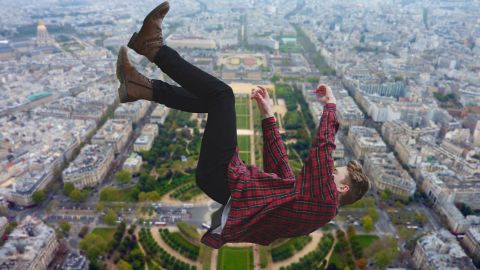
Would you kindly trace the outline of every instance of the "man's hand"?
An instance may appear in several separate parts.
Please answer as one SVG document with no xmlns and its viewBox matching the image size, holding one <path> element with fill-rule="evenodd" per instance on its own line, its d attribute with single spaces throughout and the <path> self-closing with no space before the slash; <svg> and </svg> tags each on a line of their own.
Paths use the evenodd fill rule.
<svg viewBox="0 0 480 270">
<path fill-rule="evenodd" d="M 319 84 L 319 85 L 316 90 L 313 91 L 317 94 L 317 99 L 322 103 L 324 104 L 328 103 L 332 103 L 336 104 L 336 98 L 335 98 L 331 89 L 328 85 L 323 84 Z"/>
<path fill-rule="evenodd" d="M 266 118 L 274 116 L 273 114 L 272 107 L 272 102 L 269 96 L 268 92 L 265 88 L 258 86 L 257 85 L 258 89 L 252 89 L 251 98 L 256 100 L 261 114 L 262 120 Z"/>
</svg>

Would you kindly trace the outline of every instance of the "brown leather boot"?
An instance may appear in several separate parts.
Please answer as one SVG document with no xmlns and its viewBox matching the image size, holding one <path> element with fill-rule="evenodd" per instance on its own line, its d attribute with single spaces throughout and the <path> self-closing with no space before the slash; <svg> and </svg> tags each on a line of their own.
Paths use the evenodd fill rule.
<svg viewBox="0 0 480 270">
<path fill-rule="evenodd" d="M 164 45 L 161 26 L 163 19 L 169 10 L 169 4 L 167 0 L 152 10 L 145 18 L 141 29 L 138 33 L 136 32 L 133 34 L 128 44 L 128 47 L 134 50 L 139 54 L 143 55 L 153 62 L 156 54 L 159 48 Z"/>
<path fill-rule="evenodd" d="M 152 100 L 153 94 L 153 88 L 152 81 L 137 71 L 135 67 L 131 63 L 128 58 L 127 49 L 125 46 L 122 46 L 119 51 L 117 62 L 117 68 L 116 73 L 117 77 L 121 84 L 118 90 L 119 99 L 121 103 L 132 102 L 142 99 L 148 100 Z"/>
</svg>

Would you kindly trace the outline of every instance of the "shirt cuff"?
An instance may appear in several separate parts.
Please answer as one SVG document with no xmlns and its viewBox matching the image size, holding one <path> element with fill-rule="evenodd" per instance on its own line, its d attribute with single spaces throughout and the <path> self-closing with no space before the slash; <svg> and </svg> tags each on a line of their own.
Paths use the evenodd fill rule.
<svg viewBox="0 0 480 270">
<path fill-rule="evenodd" d="M 324 106 L 324 110 L 336 110 L 336 103 L 326 103 Z"/>
<path fill-rule="evenodd" d="M 276 118 L 273 116 L 266 118 L 262 120 L 262 127 L 267 127 L 271 126 L 276 123 Z"/>
</svg>

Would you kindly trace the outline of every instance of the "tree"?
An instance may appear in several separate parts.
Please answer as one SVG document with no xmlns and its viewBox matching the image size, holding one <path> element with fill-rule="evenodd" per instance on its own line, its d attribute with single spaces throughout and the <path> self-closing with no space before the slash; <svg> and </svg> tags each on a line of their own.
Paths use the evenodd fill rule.
<svg viewBox="0 0 480 270">
<path fill-rule="evenodd" d="M 96 261 L 100 255 L 104 254 L 107 250 L 108 243 L 104 240 L 104 238 L 96 234 L 91 233 L 86 235 L 84 239 L 80 240 L 79 245 L 80 250 L 84 252 L 88 259 L 92 261 Z"/>
<path fill-rule="evenodd" d="M 422 226 L 427 222 L 427 218 L 423 213 L 417 212 L 415 216 L 416 221 L 422 225 Z"/>
<path fill-rule="evenodd" d="M 105 204 L 102 202 L 98 202 L 95 207 L 95 209 L 97 212 L 101 212 L 105 207 Z"/>
<path fill-rule="evenodd" d="M 357 267 L 361 269 L 366 269 L 366 268 L 368 264 L 367 260 L 365 260 L 367 259 L 363 257 L 359 259 L 356 262 Z"/>
<path fill-rule="evenodd" d="M 117 196 L 118 198 L 118 193 L 119 193 L 117 189 L 113 187 L 104 187 L 100 192 L 100 200 L 103 201 L 118 201 Z"/>
<path fill-rule="evenodd" d="M 125 170 L 121 170 L 115 174 L 115 178 L 118 183 L 121 184 L 125 184 L 129 183 L 132 178 L 132 176 L 130 172 Z"/>
<path fill-rule="evenodd" d="M 109 209 L 105 215 L 103 217 L 103 221 L 107 224 L 112 226 L 115 225 L 117 219 L 117 215 L 113 209 Z"/>
<path fill-rule="evenodd" d="M 132 264 L 131 266 L 128 262 L 127 262 L 123 260 L 120 260 L 117 264 L 118 269 L 121 270 L 133 270 Z"/>
<path fill-rule="evenodd" d="M 32 194 L 32 198 L 35 204 L 41 204 L 45 199 L 45 194 L 44 190 L 38 190 L 36 191 Z"/>
<path fill-rule="evenodd" d="M 366 258 L 372 258 L 371 261 L 380 269 L 384 269 L 394 261 L 395 261 L 398 255 L 398 246 L 397 241 L 392 236 L 386 236 L 381 239 L 375 240 L 364 252 Z"/>
<path fill-rule="evenodd" d="M 356 230 L 354 226 L 350 224 L 347 229 L 347 235 L 350 240 L 352 239 L 352 237 L 356 235 Z"/>
<path fill-rule="evenodd" d="M 60 220 L 58 223 L 60 229 L 63 233 L 64 235 L 68 234 L 69 230 L 70 232 L 71 227 L 70 223 L 64 220 Z"/>
<path fill-rule="evenodd" d="M 66 196 L 70 196 L 71 193 L 75 188 L 73 184 L 68 182 L 69 183 L 64 183 L 63 192 Z"/>
<path fill-rule="evenodd" d="M 408 238 L 414 235 L 411 235 L 411 233 L 409 229 L 403 226 L 398 230 L 398 234 L 400 238 L 400 239 L 405 240 L 410 239 Z"/>
<path fill-rule="evenodd" d="M 371 217 L 367 215 L 362 218 L 362 223 L 363 227 L 366 232 L 371 232 L 373 230 L 374 226 L 373 221 Z"/>
<path fill-rule="evenodd" d="M 78 203 L 79 202 L 84 202 L 87 198 L 88 194 L 84 191 L 82 191 L 78 189 L 74 189 L 70 194 L 69 196 L 71 200 Z"/>
<path fill-rule="evenodd" d="M 138 196 L 138 200 L 139 202 L 154 201 L 158 201 L 162 198 L 161 197 L 156 191 L 151 191 L 153 192 L 140 192 Z"/>
<path fill-rule="evenodd" d="M 373 207 L 369 207 L 368 210 L 368 214 L 372 219 L 373 221 L 377 221 L 379 217 L 379 214 L 377 209 Z"/>
<path fill-rule="evenodd" d="M 386 202 L 388 200 L 389 196 L 387 192 L 386 193 L 386 189 L 385 191 L 381 191 L 380 194 L 380 200 L 384 202 Z"/>
<path fill-rule="evenodd" d="M 394 208 L 399 209 L 403 209 L 404 207 L 404 205 L 401 201 L 397 200 L 394 202 Z"/>
<path fill-rule="evenodd" d="M 78 235 L 80 239 L 81 238 L 84 238 L 88 232 L 89 231 L 89 227 L 87 226 L 83 226 L 80 231 Z"/>
</svg>

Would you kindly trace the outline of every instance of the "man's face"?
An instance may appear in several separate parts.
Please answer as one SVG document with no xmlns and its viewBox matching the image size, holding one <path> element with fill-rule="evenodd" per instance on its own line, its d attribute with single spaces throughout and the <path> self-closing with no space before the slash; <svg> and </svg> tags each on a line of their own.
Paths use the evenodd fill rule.
<svg viewBox="0 0 480 270">
<path fill-rule="evenodd" d="M 349 187 L 346 183 L 345 185 L 345 180 L 348 174 L 347 167 L 345 166 L 341 167 L 337 167 L 334 171 L 334 178 L 335 184 L 337 188 L 337 191 L 341 193 L 345 193 L 349 191 Z"/>
</svg>

